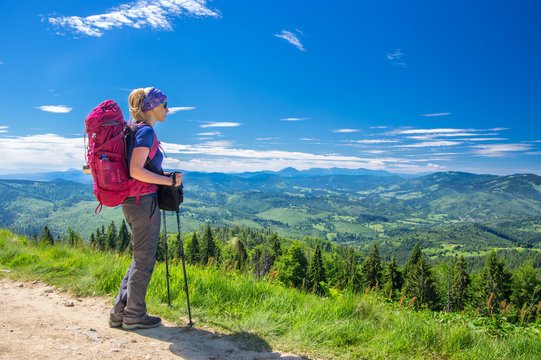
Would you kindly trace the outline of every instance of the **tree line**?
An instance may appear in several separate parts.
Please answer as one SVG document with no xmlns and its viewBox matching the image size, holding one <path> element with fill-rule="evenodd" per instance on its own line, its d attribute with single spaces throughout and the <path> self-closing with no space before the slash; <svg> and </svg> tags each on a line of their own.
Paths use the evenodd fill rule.
<svg viewBox="0 0 541 360">
<path fill-rule="evenodd" d="M 523 265 L 513 271 L 508 270 L 505 260 L 492 251 L 488 255 L 480 272 L 469 272 L 465 257 L 450 258 L 437 264 L 431 263 L 416 243 L 404 267 L 400 267 L 393 256 L 390 261 L 383 261 L 376 243 L 365 256 L 355 249 L 308 237 L 302 242 L 281 237 L 270 231 L 264 232 L 238 226 L 213 228 L 209 224 L 188 235 L 181 250 L 176 234 L 168 235 L 170 257 L 174 259 L 184 255 L 187 263 L 198 266 L 220 266 L 227 270 L 251 274 L 259 279 L 280 282 L 285 285 L 327 297 L 339 291 L 376 292 L 386 299 L 398 302 L 402 306 L 405 302 L 414 309 L 428 309 L 436 311 L 459 312 L 466 311 L 485 316 L 504 316 L 510 321 L 518 323 L 530 322 L 539 319 L 541 310 L 541 282 L 532 264 Z M 104 251 L 126 252 L 130 247 L 130 235 L 124 220 L 118 231 L 113 221 L 106 229 L 104 225 L 91 234 L 88 245 L 97 250 Z M 64 241 L 72 246 L 82 246 L 83 240 L 73 229 L 69 228 L 62 239 L 59 235 L 56 241 Z M 34 235 L 34 240 L 52 245 L 56 242 L 46 225 L 39 239 Z M 156 261 L 163 261 L 165 252 L 162 238 L 156 253 Z"/>
</svg>

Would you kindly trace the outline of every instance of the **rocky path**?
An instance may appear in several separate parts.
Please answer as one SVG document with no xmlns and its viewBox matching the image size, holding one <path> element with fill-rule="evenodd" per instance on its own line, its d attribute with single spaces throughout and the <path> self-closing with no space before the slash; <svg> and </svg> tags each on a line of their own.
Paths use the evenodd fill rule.
<svg viewBox="0 0 541 360">
<path fill-rule="evenodd" d="M 190 328 L 165 322 L 163 326 L 153 329 L 130 331 L 110 328 L 107 322 L 110 305 L 105 299 L 89 297 L 77 298 L 39 282 L 14 282 L 0 275 L 0 359 L 116 359 L 151 359 L 222 360 L 256 360 L 275 359 L 298 360 L 306 358 L 271 351 L 270 346 L 258 337 L 247 334 L 240 339 L 233 340 L 230 335 L 217 333 L 205 327 Z"/>
</svg>

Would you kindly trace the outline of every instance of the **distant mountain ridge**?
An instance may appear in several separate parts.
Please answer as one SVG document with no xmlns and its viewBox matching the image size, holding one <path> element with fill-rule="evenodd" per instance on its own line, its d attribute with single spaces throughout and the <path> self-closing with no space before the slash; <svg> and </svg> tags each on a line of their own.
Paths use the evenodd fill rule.
<svg viewBox="0 0 541 360">
<path fill-rule="evenodd" d="M 221 174 L 227 176 L 246 178 L 250 178 L 265 175 L 274 175 L 280 177 L 307 177 L 329 175 L 346 175 L 357 176 L 361 175 L 384 176 L 398 176 L 406 178 L 417 177 L 423 175 L 401 175 L 395 174 L 382 170 L 372 170 L 360 168 L 358 169 L 332 168 L 325 169 L 323 168 L 314 168 L 306 170 L 300 170 L 290 167 L 277 171 L 262 171 L 254 172 L 232 173 L 199 172 L 195 171 L 184 171 L 185 174 L 207 174 L 208 176 Z M 80 170 L 74 168 L 64 171 L 46 172 L 0 175 L 0 179 L 15 180 L 52 181 L 60 179 L 87 184 L 92 183 L 92 177 L 85 174 Z"/>
</svg>

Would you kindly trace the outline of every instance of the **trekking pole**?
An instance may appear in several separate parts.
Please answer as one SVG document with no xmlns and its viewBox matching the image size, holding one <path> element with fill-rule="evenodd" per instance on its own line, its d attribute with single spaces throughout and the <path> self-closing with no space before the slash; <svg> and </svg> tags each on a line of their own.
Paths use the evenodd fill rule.
<svg viewBox="0 0 541 360">
<path fill-rule="evenodd" d="M 170 297 L 170 288 L 169 281 L 170 275 L 168 269 L 168 250 L 167 239 L 165 210 L 162 211 L 163 217 L 163 237 L 165 254 L 166 272 L 167 290 L 168 302 L 168 306 L 170 306 L 171 308 Z"/>
<path fill-rule="evenodd" d="M 191 317 L 191 312 L 190 308 L 189 295 L 188 287 L 186 270 L 185 263 L 185 256 L 183 246 L 181 229 L 180 224 L 180 219 L 179 210 L 177 207 L 176 212 L 178 228 L 179 251 L 182 262 L 184 277 L 185 287 L 184 289 L 186 293 L 188 311 L 189 317 L 189 321 L 188 326 L 192 327 L 194 324 Z"/>
</svg>

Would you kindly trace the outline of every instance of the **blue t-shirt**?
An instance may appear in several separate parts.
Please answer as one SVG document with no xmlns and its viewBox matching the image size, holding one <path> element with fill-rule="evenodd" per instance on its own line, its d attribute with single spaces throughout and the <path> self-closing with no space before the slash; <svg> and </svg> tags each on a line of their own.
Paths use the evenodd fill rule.
<svg viewBox="0 0 541 360">
<path fill-rule="evenodd" d="M 147 147 L 150 151 L 152 148 L 154 137 L 154 130 L 151 126 L 147 125 L 140 125 L 137 130 L 135 137 L 135 141 L 134 148 L 139 147 Z M 160 170 L 162 170 L 163 155 L 159 148 L 158 148 L 155 155 L 152 159 L 152 161 L 156 167 Z"/>
</svg>

